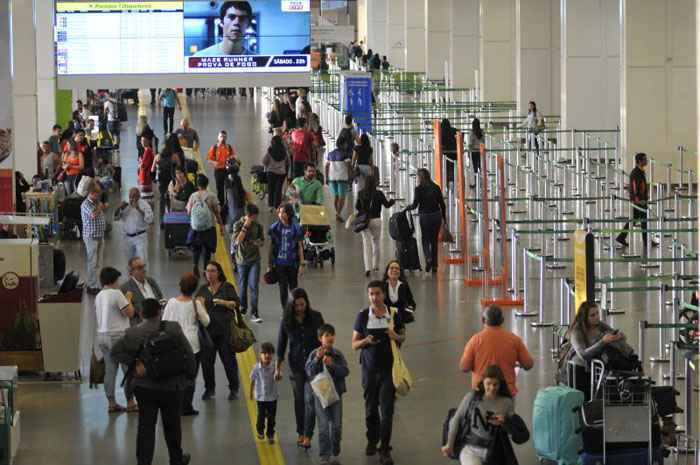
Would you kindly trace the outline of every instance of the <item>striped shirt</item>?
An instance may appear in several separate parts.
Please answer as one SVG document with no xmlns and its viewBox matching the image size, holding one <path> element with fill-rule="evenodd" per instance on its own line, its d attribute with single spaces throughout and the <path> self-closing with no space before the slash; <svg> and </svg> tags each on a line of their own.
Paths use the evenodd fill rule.
<svg viewBox="0 0 700 465">
<path fill-rule="evenodd" d="M 93 219 L 93 212 L 97 209 L 97 205 L 91 201 L 90 197 L 88 196 L 81 205 L 81 213 L 83 228 L 83 239 L 100 239 L 104 238 L 106 222 L 104 213 L 102 211 Z"/>
</svg>

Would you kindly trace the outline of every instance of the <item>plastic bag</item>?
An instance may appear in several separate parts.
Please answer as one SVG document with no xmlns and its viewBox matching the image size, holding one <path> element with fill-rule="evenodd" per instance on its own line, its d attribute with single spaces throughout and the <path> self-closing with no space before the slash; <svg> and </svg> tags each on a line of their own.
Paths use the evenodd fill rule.
<svg viewBox="0 0 700 465">
<path fill-rule="evenodd" d="M 320 402 L 323 408 L 327 408 L 337 402 L 340 398 L 335 387 L 333 380 L 326 366 L 324 365 L 323 371 L 316 375 L 310 383 L 313 392 Z"/>
</svg>

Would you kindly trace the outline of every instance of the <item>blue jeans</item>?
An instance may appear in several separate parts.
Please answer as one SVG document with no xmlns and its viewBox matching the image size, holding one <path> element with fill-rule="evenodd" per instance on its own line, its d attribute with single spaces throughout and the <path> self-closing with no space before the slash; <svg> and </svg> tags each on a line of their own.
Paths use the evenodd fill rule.
<svg viewBox="0 0 700 465">
<path fill-rule="evenodd" d="M 339 401 L 324 409 L 316 396 L 312 394 L 314 399 L 319 429 L 318 433 L 319 441 L 319 454 L 321 458 L 329 458 L 332 456 L 339 456 L 341 451 L 342 425 L 342 396 Z"/>
<path fill-rule="evenodd" d="M 258 314 L 258 288 L 260 273 L 260 260 L 250 263 L 237 263 L 238 279 L 241 307 L 243 309 L 248 309 L 248 290 L 250 290 L 251 303 L 250 301 L 251 314 L 256 315 Z"/>
<path fill-rule="evenodd" d="M 233 225 L 241 218 L 245 215 L 245 208 L 235 208 L 235 207 L 230 196 L 227 204 L 228 208 L 227 225 L 227 231 L 231 234 L 233 231 Z"/>
</svg>

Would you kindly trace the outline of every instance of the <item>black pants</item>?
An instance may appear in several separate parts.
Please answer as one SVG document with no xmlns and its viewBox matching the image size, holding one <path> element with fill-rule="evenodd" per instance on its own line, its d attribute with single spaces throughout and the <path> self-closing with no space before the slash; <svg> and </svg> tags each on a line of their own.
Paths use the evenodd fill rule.
<svg viewBox="0 0 700 465">
<path fill-rule="evenodd" d="M 183 401 L 183 405 L 182 412 L 191 412 L 194 410 L 193 401 L 196 384 L 196 381 L 198 374 L 202 356 L 202 350 L 195 355 L 195 361 L 196 365 L 194 378 L 184 391 Z"/>
<path fill-rule="evenodd" d="M 201 258 L 203 258 L 203 268 L 209 262 L 212 255 L 215 254 L 217 245 L 217 236 L 215 226 L 205 231 L 199 231 L 195 233 L 195 238 L 191 245 L 191 248 L 193 252 L 193 265 L 198 267 Z"/>
<path fill-rule="evenodd" d="M 421 240 L 426 263 L 426 271 L 437 270 L 438 264 L 438 236 L 442 220 L 442 213 L 439 211 L 431 213 L 420 213 L 419 218 L 421 233 Z"/>
<path fill-rule="evenodd" d="M 304 175 L 305 166 L 307 162 L 305 161 L 293 161 L 292 168 L 292 179 L 299 177 Z"/>
<path fill-rule="evenodd" d="M 224 367 L 229 386 L 230 392 L 238 392 L 240 385 L 237 360 L 230 346 L 230 336 L 227 334 L 211 334 L 212 339 L 214 344 L 214 348 L 203 351 L 202 360 L 202 369 L 206 390 L 214 393 L 216 384 L 215 377 L 214 365 L 217 353 Z"/>
<path fill-rule="evenodd" d="M 139 406 L 138 419 L 137 448 L 136 452 L 138 465 L 151 465 L 154 454 L 156 434 L 156 427 L 159 410 L 161 415 L 161 420 L 163 427 L 164 437 L 169 451 L 170 465 L 182 465 L 181 430 L 181 414 L 183 391 L 179 390 L 158 390 L 135 387 L 135 395 Z"/>
<path fill-rule="evenodd" d="M 297 435 L 301 436 L 312 437 L 315 426 L 315 419 L 316 419 L 313 399 L 312 394 L 308 391 L 307 387 L 309 379 L 304 371 L 292 371 L 290 378 L 293 390 L 295 418 Z"/>
<path fill-rule="evenodd" d="M 472 167 L 474 174 L 478 174 L 480 172 L 481 168 L 481 155 L 480 151 L 472 151 L 471 154 Z"/>
<path fill-rule="evenodd" d="M 175 107 L 163 107 L 163 126 L 165 134 L 172 133 L 174 129 L 174 119 Z M 169 127 L 168 125 L 169 122 Z"/>
<path fill-rule="evenodd" d="M 226 169 L 214 169 L 214 175 L 217 192 L 217 196 L 219 203 L 220 207 L 223 209 L 226 202 L 226 187 L 225 189 Z"/>
<path fill-rule="evenodd" d="M 285 309 L 289 298 L 289 292 L 297 287 L 298 283 L 298 266 L 276 265 L 276 271 L 278 279 L 278 283 L 280 296 L 280 300 L 283 310 Z"/>
<path fill-rule="evenodd" d="M 160 196 L 159 209 L 161 221 L 169 204 L 169 200 L 168 187 L 171 181 L 170 177 L 166 177 L 161 173 L 158 181 L 158 185 Z"/>
<path fill-rule="evenodd" d="M 266 430 L 267 438 L 272 439 L 275 433 L 275 422 L 277 405 L 277 401 L 257 401 L 257 417 L 256 428 L 258 436 L 263 436 Z M 266 424 L 268 428 L 265 428 Z"/>
<path fill-rule="evenodd" d="M 632 223 L 639 223 L 642 229 L 643 247 L 646 248 L 647 246 L 647 222 L 648 214 L 646 208 L 638 205 L 633 208 L 633 218 Z M 623 226 L 624 231 L 618 235 L 618 241 L 625 241 L 627 237 L 630 226 L 629 222 Z M 644 210 L 640 210 L 636 207 L 645 208 Z"/>
<path fill-rule="evenodd" d="M 151 102 L 152 105 L 154 105 L 156 101 L 156 98 L 157 88 L 150 88 Z"/>
<path fill-rule="evenodd" d="M 395 392 L 391 370 L 390 369 L 383 372 L 363 372 L 362 377 L 362 381 L 364 392 L 365 408 L 366 436 L 369 444 L 376 444 L 380 442 L 383 449 L 389 448 L 392 434 Z"/>
<path fill-rule="evenodd" d="M 455 181 L 456 159 L 456 151 L 443 151 L 443 155 L 446 159 L 444 164 L 445 170 L 443 178 L 445 181 L 443 187 L 447 188 L 452 183 L 453 185 Z"/>
<path fill-rule="evenodd" d="M 278 208 L 281 203 L 282 197 L 283 192 L 282 192 L 285 179 L 286 179 L 286 175 L 282 174 L 283 175 L 267 172 L 268 194 L 268 205 L 272 208 Z"/>
</svg>

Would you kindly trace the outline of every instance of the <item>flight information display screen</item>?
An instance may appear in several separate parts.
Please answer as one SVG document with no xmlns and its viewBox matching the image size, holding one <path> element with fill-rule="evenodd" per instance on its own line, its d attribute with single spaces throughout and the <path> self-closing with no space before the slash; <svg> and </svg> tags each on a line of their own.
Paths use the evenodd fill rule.
<svg viewBox="0 0 700 465">
<path fill-rule="evenodd" d="M 131 0 L 113 1 L 57 0 L 56 5 L 55 43 L 57 75 L 77 75 L 163 74 L 190 73 L 305 72 L 310 70 L 310 0 L 244 0 L 240 1 L 180 0 Z"/>
</svg>

